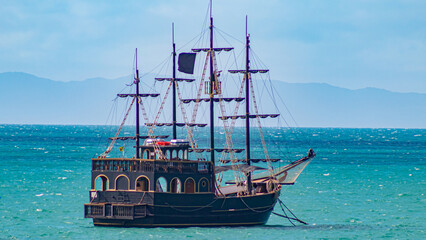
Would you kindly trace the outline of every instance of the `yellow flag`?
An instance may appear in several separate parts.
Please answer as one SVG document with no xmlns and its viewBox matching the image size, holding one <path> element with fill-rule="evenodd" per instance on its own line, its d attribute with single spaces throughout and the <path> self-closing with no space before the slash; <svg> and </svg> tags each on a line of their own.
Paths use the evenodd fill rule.
<svg viewBox="0 0 426 240">
<path fill-rule="evenodd" d="M 124 149 L 124 147 L 119 147 L 119 151 L 123 151 Z"/>
</svg>

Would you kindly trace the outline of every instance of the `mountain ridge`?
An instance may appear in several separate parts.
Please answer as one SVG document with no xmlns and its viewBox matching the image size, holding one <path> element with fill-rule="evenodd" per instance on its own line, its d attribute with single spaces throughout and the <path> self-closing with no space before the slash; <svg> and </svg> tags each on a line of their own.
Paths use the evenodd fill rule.
<svg viewBox="0 0 426 240">
<path fill-rule="evenodd" d="M 281 112 L 286 112 L 284 106 L 288 108 L 297 121 L 296 126 L 305 127 L 394 128 L 426 128 L 426 94 L 420 93 L 404 93 L 369 87 L 353 90 L 335 86 L 325 83 L 291 83 L 279 81 L 272 81 L 274 88 L 285 101 L 277 105 Z M 0 124 L 58 124 L 103 125 L 108 117 L 112 105 L 104 103 L 111 102 L 119 91 L 132 81 L 132 76 L 110 79 L 97 77 L 81 81 L 60 82 L 26 73 L 18 72 L 0 73 L 0 108 L 3 112 L 0 117 Z M 273 102 L 267 102 L 264 111 L 274 111 Z M 292 118 L 287 112 L 286 119 Z M 149 75 L 143 79 L 150 79 Z"/>
</svg>

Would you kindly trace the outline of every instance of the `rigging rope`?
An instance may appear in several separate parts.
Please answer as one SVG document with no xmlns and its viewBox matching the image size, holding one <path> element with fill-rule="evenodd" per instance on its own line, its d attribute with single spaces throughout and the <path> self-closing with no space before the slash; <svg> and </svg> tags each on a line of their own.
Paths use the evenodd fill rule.
<svg viewBox="0 0 426 240">
<path fill-rule="evenodd" d="M 102 154 L 101 153 L 101 157 L 105 157 L 109 154 L 113 147 L 122 128 L 130 112 L 132 106 L 135 101 L 136 97 L 134 97 L 130 105 L 129 109 L 128 109 L 124 118 L 116 134 L 106 151 Z"/>
<path fill-rule="evenodd" d="M 245 74 L 241 82 L 241 86 L 239 91 L 238 98 L 241 98 L 243 93 L 245 81 L 246 81 Z M 237 120 L 237 118 L 233 119 L 232 118 L 231 124 L 231 128 L 230 130 L 231 134 L 232 134 L 235 127 L 235 124 Z M 240 102 L 237 102 L 234 111 L 233 116 L 236 116 L 238 113 L 239 108 L 240 104 Z M 247 101 L 247 100 L 248 99 L 244 100 Z"/>
<path fill-rule="evenodd" d="M 261 141 L 267 164 L 268 164 L 268 169 L 271 177 L 273 177 L 273 168 L 271 163 L 270 160 L 269 154 L 267 149 L 266 144 L 264 137 L 263 131 L 261 125 L 260 117 L 258 111 L 257 103 L 256 101 L 254 89 L 252 80 L 250 74 L 248 74 L 248 78 L 252 94 L 253 104 L 255 111 L 256 117 L 258 124 L 259 132 L 261 139 Z"/>
<path fill-rule="evenodd" d="M 142 111 L 142 114 L 146 123 L 149 123 L 149 120 L 145 107 L 144 107 L 142 99 L 138 96 L 138 104 L 139 104 Z"/>
<path fill-rule="evenodd" d="M 250 207 L 243 199 L 243 197 L 239 197 L 240 199 L 248 209 L 252 211 L 257 213 L 261 213 L 266 212 L 274 208 L 275 204 L 273 204 L 266 209 L 264 210 L 258 211 L 260 210 L 256 210 Z"/>
<path fill-rule="evenodd" d="M 171 80 L 170 83 L 167 89 L 164 97 L 157 114 L 151 127 L 150 128 L 148 135 L 151 139 L 152 138 L 156 123 L 157 123 L 162 111 L 164 107 L 165 102 L 167 98 L 173 82 Z M 166 158 L 160 148 L 155 142 L 154 145 L 154 150 L 158 155 L 160 160 L 161 159 L 166 159 Z"/>
<path fill-rule="evenodd" d="M 193 114 L 191 119 L 191 123 L 195 123 L 196 118 L 198 111 L 198 109 L 201 97 L 205 77 L 208 63 L 208 54 L 206 54 L 206 58 L 202 74 L 200 81 L 200 85 L 199 86 L 195 103 L 193 111 Z M 192 132 L 192 127 L 191 130 Z"/>
<path fill-rule="evenodd" d="M 231 165 L 233 170 L 234 176 L 234 180 L 237 182 L 244 179 L 243 178 L 240 172 L 239 172 L 234 163 L 238 162 L 237 161 L 237 157 L 236 159 L 235 154 L 232 150 L 234 148 L 232 138 L 232 134 L 229 133 L 229 125 L 227 119 L 223 119 L 223 123 L 224 127 L 226 140 L 225 139 L 225 144 L 228 150 L 229 157 L 231 161 Z M 210 52 L 211 51 L 208 52 L 212 55 L 213 63 L 213 67 L 214 71 L 213 72 L 217 87 L 219 87 L 218 71 L 217 66 L 216 56 L 214 51 Z M 226 116 L 226 110 L 223 101 L 221 100 L 223 97 L 222 92 L 219 88 L 218 92 L 220 109 L 222 116 Z M 225 159 L 226 153 L 222 153 L 221 159 Z"/>
<path fill-rule="evenodd" d="M 213 201 L 208 204 L 204 206 L 200 206 L 199 208 L 188 210 L 184 210 L 176 208 L 179 206 L 175 206 L 168 204 L 170 203 L 165 203 L 171 208 L 177 211 L 182 212 L 193 212 L 201 210 L 205 208 L 209 207 L 219 199 L 220 198 L 215 198 Z"/>
<path fill-rule="evenodd" d="M 232 136 L 236 121 L 236 118 L 231 120 L 231 125 L 228 129 L 228 134 L 231 139 L 232 139 Z M 241 86 L 239 91 L 238 98 L 241 98 L 243 92 L 245 80 L 245 75 L 242 80 Z M 237 115 L 239 109 L 240 103 L 241 102 L 237 102 L 233 113 L 234 116 Z M 238 177 L 240 182 L 244 180 L 244 176 L 241 175 Z M 231 159 L 231 162 L 233 165 L 237 163 L 236 159 Z M 223 177 L 223 173 L 221 173 L 220 177 L 220 181 L 221 181 Z M 222 153 L 222 157 L 224 154 L 226 153 Z M 234 171 L 234 166 L 233 169 Z"/>
<path fill-rule="evenodd" d="M 193 135 L 193 127 L 190 127 L 186 116 L 186 111 L 183 105 L 182 100 L 179 89 L 178 84 L 177 82 L 176 84 L 176 91 L 178 95 L 178 99 L 180 100 L 180 105 L 182 113 L 182 116 L 184 120 L 185 126 L 187 130 L 188 136 L 188 138 L 190 142 L 191 148 L 195 149 L 199 147 L 198 146 Z"/>
<path fill-rule="evenodd" d="M 281 217 L 288 219 L 290 223 L 294 226 L 297 226 L 290 220 L 294 220 L 299 222 L 305 225 L 307 225 L 309 224 L 299 219 L 278 197 L 277 199 L 279 204 L 282 211 L 283 211 L 284 215 L 275 212 L 271 212 L 274 214 Z M 293 217 L 289 217 L 286 212 L 285 209 L 287 209 Z"/>
</svg>

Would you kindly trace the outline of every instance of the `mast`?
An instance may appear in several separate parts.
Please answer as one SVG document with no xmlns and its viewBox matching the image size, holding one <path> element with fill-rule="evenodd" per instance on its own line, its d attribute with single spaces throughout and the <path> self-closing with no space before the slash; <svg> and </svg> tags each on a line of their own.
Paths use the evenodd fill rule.
<svg viewBox="0 0 426 240">
<path fill-rule="evenodd" d="M 214 60 L 213 55 L 213 27 L 212 6 L 212 0 L 210 2 L 210 96 L 209 94 L 210 102 L 210 146 L 211 150 L 210 152 L 211 156 L 211 160 L 213 168 L 212 179 L 212 192 L 215 192 L 216 181 L 215 176 L 214 165 L 215 167 L 215 161 L 214 140 L 214 87 L 214 82 L 215 78 L 214 74 L 213 61 Z"/>
<path fill-rule="evenodd" d="M 136 95 L 135 97 L 137 98 L 136 105 L 136 156 L 137 160 L 140 156 L 139 155 L 140 153 L 139 148 L 140 150 L 139 137 L 140 124 L 139 119 L 139 100 L 138 102 L 139 94 L 139 84 L 140 80 L 139 79 L 139 75 L 137 59 L 137 47 L 136 49 L 136 54 L 135 52 L 136 60 L 136 75 L 134 83 L 136 84 Z"/>
<path fill-rule="evenodd" d="M 172 89 L 173 99 L 173 112 L 172 116 L 173 134 L 173 139 L 177 139 L 176 126 L 176 121 L 177 123 L 176 116 L 176 52 L 174 38 L 174 23 L 172 23 L 172 33 L 173 55 L 173 70 L 172 81 L 173 87 L 172 85 L 173 91 Z"/>
<path fill-rule="evenodd" d="M 211 161 L 213 165 L 215 164 L 214 143 L 214 99 L 213 101 L 214 95 L 214 84 L 215 78 L 214 74 L 213 61 L 213 27 L 212 6 L 212 1 L 210 1 L 210 97 L 210 139 L 211 157 Z"/>
<path fill-rule="evenodd" d="M 246 158 L 247 165 L 251 165 L 251 160 L 250 162 L 251 157 L 250 144 L 250 122 L 249 117 L 250 113 L 249 102 L 250 104 L 249 87 L 249 69 L 250 71 L 249 62 L 250 64 L 249 56 L 250 42 L 249 37 L 250 37 L 248 33 L 247 32 L 247 15 L 246 18 L 246 70 L 245 74 L 246 84 L 246 95 L 245 99 L 246 107 Z M 248 192 L 251 193 L 252 189 L 251 174 L 251 172 L 248 172 L 247 177 Z"/>
</svg>

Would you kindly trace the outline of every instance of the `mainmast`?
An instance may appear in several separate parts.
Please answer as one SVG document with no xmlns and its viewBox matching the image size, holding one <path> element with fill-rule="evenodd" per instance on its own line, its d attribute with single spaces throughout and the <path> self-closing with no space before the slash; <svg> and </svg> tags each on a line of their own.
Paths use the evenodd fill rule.
<svg viewBox="0 0 426 240">
<path fill-rule="evenodd" d="M 135 52 L 136 60 L 135 59 L 136 67 L 136 75 L 134 83 L 136 84 L 136 96 L 134 97 L 138 98 L 136 100 L 136 159 L 138 159 L 140 154 L 140 150 L 139 152 L 140 147 L 139 140 L 140 134 L 139 130 L 140 132 L 139 111 L 139 84 L 140 80 L 139 79 L 139 75 L 137 59 L 137 47 L 136 49 L 136 54 Z"/>
<path fill-rule="evenodd" d="M 215 145 L 214 141 L 215 137 L 214 132 L 214 103 L 221 101 L 221 97 L 215 98 L 215 95 L 221 95 L 221 89 L 220 83 L 218 79 L 215 58 L 215 52 L 225 51 L 227 52 L 233 50 L 233 47 L 218 48 L 214 48 L 213 39 L 213 31 L 214 29 L 212 13 L 212 3 L 210 0 L 210 27 L 209 25 L 210 33 L 210 46 L 206 48 L 195 48 L 191 50 L 194 52 L 207 52 L 207 61 L 210 57 L 210 82 L 205 84 L 206 89 L 205 93 L 209 95 L 209 99 L 203 99 L 203 101 L 208 101 L 210 105 L 210 149 L 200 149 L 203 151 L 205 150 L 210 151 L 210 160 L 213 166 L 215 165 L 215 151 L 230 151 L 241 152 L 243 149 L 215 149 Z M 215 186 L 215 174 L 213 171 L 212 182 L 212 189 L 214 192 Z M 228 98 L 228 101 L 232 100 L 241 101 L 244 99 L 242 98 Z M 193 101 L 199 101 L 199 99 L 188 99 L 187 98 L 188 102 Z M 221 116 L 220 119 L 225 120 L 230 116 Z"/>
<path fill-rule="evenodd" d="M 215 80 L 213 63 L 214 59 L 213 50 L 214 52 L 213 45 L 213 27 L 212 6 L 212 1 L 210 1 L 210 55 L 210 90 L 209 94 L 210 102 L 210 148 L 211 160 L 213 167 L 215 166 L 215 162 L 214 131 L 214 88 L 214 82 Z M 212 188 L 213 192 L 215 192 L 215 188 L 216 182 L 214 170 L 213 169 L 212 184 Z"/>
<path fill-rule="evenodd" d="M 215 162 L 215 158 L 214 143 L 214 90 L 215 76 L 213 64 L 214 59 L 213 54 L 214 49 L 213 48 L 213 27 L 212 6 L 212 1 L 210 1 L 210 51 L 209 49 L 210 55 L 210 90 L 209 94 L 210 102 L 210 135 L 211 161 L 214 166 Z"/>
<path fill-rule="evenodd" d="M 247 165 L 251 165 L 251 160 L 250 162 L 251 157 L 250 144 L 250 105 L 249 84 L 250 80 L 249 69 L 250 71 L 249 63 L 250 65 L 249 54 L 250 44 L 249 35 L 247 32 L 247 15 L 246 18 L 246 67 L 245 72 L 246 86 L 245 85 L 246 91 L 246 95 L 245 99 L 246 107 L 246 119 L 245 117 L 246 123 L 246 159 Z M 248 192 L 251 193 L 252 189 L 251 174 L 251 172 L 248 172 L 247 177 Z"/>
</svg>

